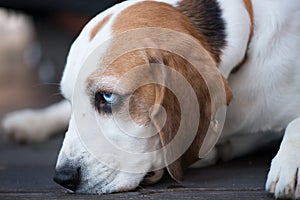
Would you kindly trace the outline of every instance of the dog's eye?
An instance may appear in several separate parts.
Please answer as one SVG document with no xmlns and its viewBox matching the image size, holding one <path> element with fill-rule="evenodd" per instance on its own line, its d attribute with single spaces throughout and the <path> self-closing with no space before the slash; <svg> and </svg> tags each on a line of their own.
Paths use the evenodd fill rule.
<svg viewBox="0 0 300 200">
<path fill-rule="evenodd" d="M 99 112 L 103 112 L 107 114 L 111 113 L 112 111 L 112 106 L 116 104 L 117 104 L 119 97 L 118 95 L 113 93 L 107 92 L 97 92 L 95 96 L 95 106 Z"/>
<path fill-rule="evenodd" d="M 116 102 L 118 98 L 116 97 L 118 96 L 112 93 L 103 93 L 103 98 L 107 103 L 112 104 Z"/>
</svg>

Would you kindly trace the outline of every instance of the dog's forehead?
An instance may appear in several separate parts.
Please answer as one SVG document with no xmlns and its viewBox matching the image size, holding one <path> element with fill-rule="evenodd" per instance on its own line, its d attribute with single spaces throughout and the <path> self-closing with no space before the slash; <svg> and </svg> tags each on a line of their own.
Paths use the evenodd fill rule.
<svg viewBox="0 0 300 200">
<path fill-rule="evenodd" d="M 187 32 L 183 27 L 190 24 L 186 18 L 182 18 L 182 15 L 179 10 L 175 8 L 176 5 L 175 0 L 173 3 L 168 1 L 166 4 L 164 1 L 140 1 L 128 7 L 120 12 L 116 17 L 112 26 L 112 33 L 115 34 L 121 33 L 130 30 L 141 28 L 153 27 L 170 29 L 176 31 L 183 32 Z M 176 1 L 177 2 L 181 1 Z"/>
<path fill-rule="evenodd" d="M 118 14 L 131 5 L 134 4 L 134 1 L 126 1 L 116 5 L 108 9 L 94 17 L 83 29 L 72 45 L 69 52 L 64 72 L 62 77 L 61 84 L 61 89 L 62 93 L 67 99 L 71 99 L 74 89 L 76 82 L 76 78 L 80 72 L 81 69 L 91 53 L 103 43 L 109 43 L 110 38 L 112 38 L 112 30 L 111 28 L 115 18 Z M 99 54 L 99 59 L 101 56 Z M 105 49 L 102 50 L 105 51 Z"/>
<path fill-rule="evenodd" d="M 104 40 L 108 39 L 106 34 L 109 32 L 111 36 L 130 30 L 137 28 L 149 27 L 153 27 L 172 28 L 173 25 L 176 30 L 176 24 L 172 24 L 168 19 L 172 18 L 176 18 L 176 15 L 179 15 L 179 11 L 174 7 L 180 0 L 167 1 L 163 0 L 132 0 L 130 1 L 126 1 L 116 5 L 100 14 L 93 19 L 91 21 L 87 26 L 89 30 L 89 41 L 93 43 L 98 43 L 99 45 L 99 40 Z M 176 22 L 176 19 L 172 20 L 172 21 Z M 165 21 L 165 23 L 161 22 Z"/>
<path fill-rule="evenodd" d="M 117 92 L 121 94 L 124 93 L 131 92 L 136 89 L 137 86 L 141 86 L 151 82 L 152 78 L 149 67 L 148 62 L 146 58 L 146 53 L 142 50 L 137 50 L 135 51 L 126 53 L 117 58 L 113 60 L 113 62 L 108 64 L 103 62 L 99 64 L 106 65 L 106 67 L 99 67 L 99 69 L 95 70 L 91 75 L 87 77 L 86 84 L 88 88 L 92 88 L 92 90 L 106 90 L 113 91 Z"/>
<path fill-rule="evenodd" d="M 76 83 L 76 78 L 80 72 L 81 69 L 88 57 L 93 51 L 104 43 L 108 44 L 103 49 L 104 54 L 107 54 L 109 48 L 113 50 L 118 47 L 113 47 L 112 41 L 115 35 L 128 30 L 136 28 L 141 28 L 140 25 L 144 24 L 143 12 L 148 12 L 146 19 L 153 24 L 144 23 L 146 24 L 144 25 L 155 26 L 159 25 L 162 20 L 173 16 L 167 16 L 173 13 L 174 17 L 179 13 L 170 5 L 165 4 L 163 0 L 159 1 L 153 1 L 133 0 L 131 1 L 126 1 L 116 5 L 96 16 L 86 25 L 72 46 L 68 57 L 67 62 L 61 83 L 62 92 L 67 99 L 70 99 Z M 109 73 L 114 73 L 114 75 L 121 74 L 129 70 L 125 67 L 131 67 L 141 62 L 140 56 L 131 56 L 126 56 L 128 59 L 119 59 L 113 64 L 110 66 L 115 66 L 110 68 Z M 176 24 L 172 24 L 164 23 L 165 28 L 182 29 Z M 103 65 L 96 63 L 94 64 L 101 68 Z M 104 59 L 107 55 L 98 55 Z M 149 15 L 157 16 L 149 19 Z M 173 4 L 174 4 L 178 1 L 174 0 Z M 151 7 L 156 7 L 153 11 Z M 155 14 L 150 12 L 155 11 Z M 164 12 L 168 11 L 168 14 Z M 161 13 L 165 13 L 162 16 Z"/>
<path fill-rule="evenodd" d="M 95 25 L 90 34 L 91 40 L 97 39 L 97 37 L 102 37 L 102 32 L 105 31 L 105 24 L 109 23 L 110 18 L 112 18 L 112 22 L 109 26 L 112 38 L 110 46 L 104 54 L 98 67 L 100 68 L 93 73 L 87 80 L 88 83 L 95 82 L 95 78 L 99 82 L 104 78 L 106 83 L 109 79 L 105 77 L 115 77 L 111 80 L 117 79 L 131 71 L 134 68 L 139 67 L 146 70 L 133 70 L 134 72 L 130 73 L 137 82 L 139 77 L 137 73 L 147 72 L 147 67 L 141 67 L 149 62 L 147 57 L 146 48 L 143 50 L 137 50 L 126 52 L 126 42 L 124 42 L 123 33 L 136 29 L 151 27 L 168 28 L 177 30 L 183 33 L 185 30 L 177 20 L 172 20 L 170 24 L 166 18 L 179 15 L 178 11 L 172 5 L 164 3 L 163 1 L 129 1 L 134 3 L 125 7 L 120 11 L 112 16 L 110 14 L 105 17 Z M 118 52 L 120 48 L 125 49 L 125 53 L 115 59 L 115 52 Z M 133 40 L 130 42 L 142 42 Z M 163 21 L 167 21 L 164 24 Z M 186 22 L 185 20 L 180 22 Z M 147 76 L 147 73 L 143 74 Z M 144 77 L 146 79 L 149 77 Z M 132 35 L 133 39 L 134 35 Z"/>
<path fill-rule="evenodd" d="M 101 64 L 105 65 L 105 69 L 102 69 L 104 77 L 105 76 L 110 76 L 112 75 L 117 76 L 121 76 L 127 73 L 131 70 L 136 67 L 143 66 L 148 63 L 147 60 L 146 52 L 142 50 L 136 50 L 129 52 L 125 53 L 117 58 L 109 59 L 107 60 L 112 60 L 112 62 L 108 63 L 104 61 Z M 104 60 L 107 58 L 110 57 L 109 52 L 108 54 L 104 56 Z M 115 49 L 111 49 L 112 52 Z"/>
</svg>

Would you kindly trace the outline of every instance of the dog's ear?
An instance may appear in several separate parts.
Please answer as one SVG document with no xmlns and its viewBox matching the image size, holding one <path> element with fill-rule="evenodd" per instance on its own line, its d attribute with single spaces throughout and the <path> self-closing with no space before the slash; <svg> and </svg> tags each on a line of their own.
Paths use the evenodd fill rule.
<svg viewBox="0 0 300 200">
<path fill-rule="evenodd" d="M 164 154 L 165 164 L 169 173 L 174 180 L 181 181 L 183 177 L 183 170 L 187 167 L 205 156 L 215 145 L 220 135 L 222 122 L 217 119 L 223 117 L 220 111 L 221 107 L 226 107 L 229 103 L 232 97 L 230 89 L 227 82 L 218 71 L 215 63 L 210 56 L 206 52 L 202 52 L 203 56 L 199 58 L 192 64 L 181 56 L 161 50 L 148 50 L 147 53 L 153 77 L 156 83 L 156 96 L 154 109 L 152 111 L 152 121 L 158 130 Z M 199 67 L 193 66 L 195 63 L 203 66 Z"/>
</svg>

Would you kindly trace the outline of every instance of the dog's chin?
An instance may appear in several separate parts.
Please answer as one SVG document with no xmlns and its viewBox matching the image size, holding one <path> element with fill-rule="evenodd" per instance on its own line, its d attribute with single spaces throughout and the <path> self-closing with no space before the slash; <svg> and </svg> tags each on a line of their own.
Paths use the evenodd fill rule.
<svg viewBox="0 0 300 200">
<path fill-rule="evenodd" d="M 112 182 L 103 184 L 103 182 L 96 183 L 92 184 L 93 180 L 90 180 L 85 182 L 81 184 L 75 192 L 75 193 L 84 194 L 107 194 L 112 193 L 127 192 L 135 190 L 141 185 L 151 185 L 156 183 L 163 177 L 164 171 L 163 169 L 157 171 L 146 173 L 148 174 L 138 174 L 134 176 L 130 175 L 126 175 L 122 174 L 123 175 L 116 177 Z"/>
<path fill-rule="evenodd" d="M 100 184 L 88 187 L 84 186 L 81 187 L 76 190 L 75 193 L 82 194 L 96 194 L 98 195 L 103 194 L 107 194 L 123 192 L 129 192 L 135 190 L 139 185 L 139 183 L 130 183 L 126 184 L 121 186 L 121 185 L 110 184 L 104 186 Z"/>
<path fill-rule="evenodd" d="M 122 186 L 124 187 L 113 185 L 115 186 L 102 186 L 101 184 L 90 187 L 84 187 L 80 188 L 74 192 L 70 192 L 72 193 L 83 194 L 92 194 L 97 195 L 106 194 L 119 193 L 124 192 L 128 192 L 136 190 L 136 189 L 139 185 L 140 184 L 134 185 L 136 184 L 129 184 L 126 186 Z"/>
</svg>

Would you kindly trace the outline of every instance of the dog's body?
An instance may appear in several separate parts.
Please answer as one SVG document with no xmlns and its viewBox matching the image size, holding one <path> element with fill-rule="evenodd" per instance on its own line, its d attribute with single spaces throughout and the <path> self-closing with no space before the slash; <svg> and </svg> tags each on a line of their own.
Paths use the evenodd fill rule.
<svg viewBox="0 0 300 200">
<path fill-rule="evenodd" d="M 236 0 L 199 1 L 177 0 L 144 1 L 140 0 L 130 0 L 117 5 L 95 17 L 84 29 L 71 48 L 62 82 L 62 92 L 67 99 L 72 102 L 76 79 L 82 66 L 90 53 L 106 40 L 114 36 L 115 32 L 121 32 L 142 27 L 152 26 L 151 22 L 162 16 L 162 21 L 168 20 L 168 16 L 160 15 L 160 10 L 172 13 L 177 12 L 166 6 L 165 3 L 174 7 L 190 19 L 200 34 L 199 41 L 203 35 L 205 40 L 200 41 L 209 53 L 222 75 L 228 80 L 233 97 L 228 108 L 225 125 L 218 143 L 205 160 L 211 165 L 219 158 L 226 160 L 246 154 L 263 146 L 272 140 L 282 136 L 281 132 L 285 129 L 284 137 L 279 151 L 272 163 L 265 189 L 277 197 L 288 198 L 292 197 L 300 198 L 300 158 L 297 154 L 300 150 L 300 58 L 300 4 L 300 0 L 289 0 L 285 1 L 275 0 L 254 0 L 250 1 Z M 15 113 L 7 117 L 4 121 L 4 127 L 8 133 L 19 140 L 38 141 L 46 138 L 59 129 L 67 125 L 70 113 L 70 108 L 67 102 L 62 102 L 45 110 L 20 112 Z M 146 174 L 140 174 L 138 178 L 134 177 L 129 174 L 122 174 L 117 177 L 129 180 L 123 184 L 124 180 L 115 181 L 109 188 L 99 184 L 92 178 L 100 170 L 84 173 L 88 178 L 84 179 L 86 186 L 81 186 L 78 192 L 107 192 L 124 191 L 135 188 Z M 57 164 L 58 168 L 69 158 L 70 151 L 77 151 L 71 155 L 75 158 L 86 152 L 73 144 L 76 137 L 71 135 L 75 119 L 71 118 L 69 129 Z M 200 26 L 206 16 L 219 26 L 211 25 L 211 30 L 202 30 L 210 26 Z M 136 17 L 144 14 L 148 22 L 133 23 Z M 171 19 L 162 28 L 175 29 L 180 26 L 172 26 L 173 21 Z M 153 19 L 147 15 L 149 7 L 159 12 L 153 14 Z M 105 128 L 115 130 L 107 119 L 103 119 L 103 124 L 109 124 Z M 194 9 L 198 9 L 202 16 L 197 16 Z M 92 165 L 93 161 L 84 161 L 86 165 Z M 157 146 L 157 140 L 149 145 Z M 184 28 L 177 31 L 186 33 Z M 157 180 L 161 177 L 162 173 L 158 173 Z M 156 160 L 150 162 L 160 162 L 160 158 Z M 265 134 L 265 132 L 275 132 L 272 134 Z M 128 22 L 129 28 L 124 25 Z M 205 35 L 205 31 L 211 34 Z M 59 123 L 59 127 L 54 125 Z"/>
</svg>

